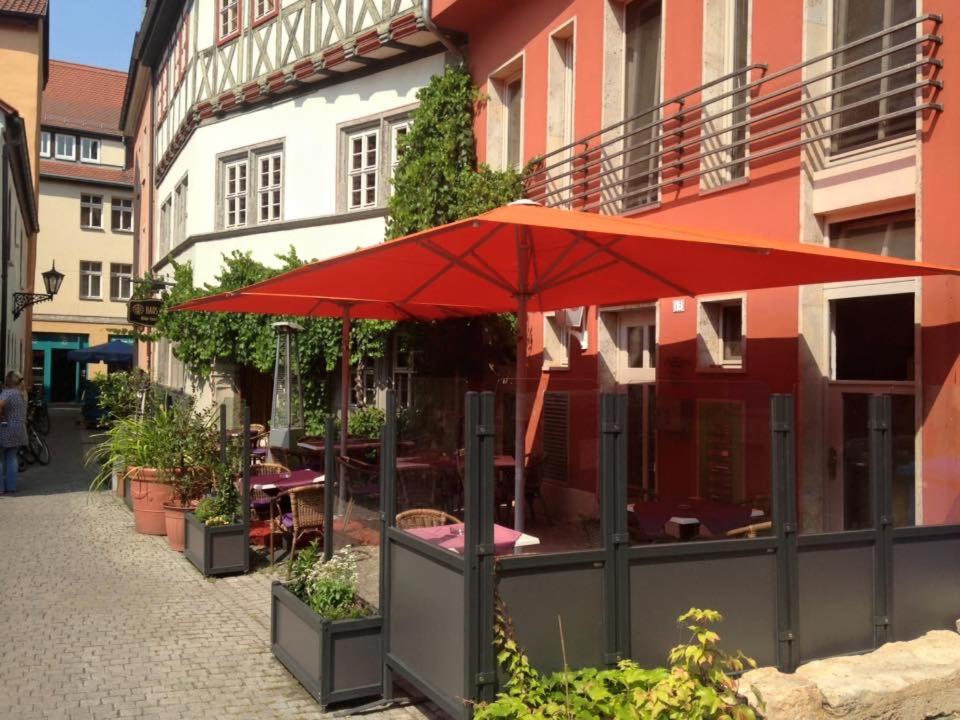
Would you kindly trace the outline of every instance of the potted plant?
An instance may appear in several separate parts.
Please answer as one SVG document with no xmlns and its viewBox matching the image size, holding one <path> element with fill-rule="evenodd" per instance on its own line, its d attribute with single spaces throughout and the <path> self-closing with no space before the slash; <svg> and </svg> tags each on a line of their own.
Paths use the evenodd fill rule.
<svg viewBox="0 0 960 720">
<path fill-rule="evenodd" d="M 227 465 L 216 463 L 215 468 L 215 482 L 213 494 L 200 500 L 194 511 L 186 515 L 184 555 L 207 577 L 249 571 L 249 546 L 248 529 L 243 520 L 241 496 L 233 479 L 237 476 L 237 469 L 231 462 Z"/>
<path fill-rule="evenodd" d="M 118 419 L 104 434 L 104 440 L 92 449 L 86 461 L 99 461 L 100 469 L 91 484 L 91 490 L 99 489 L 109 482 L 113 469 L 122 462 L 127 469 L 125 475 L 130 481 L 136 531 L 145 534 L 163 535 L 167 533 L 164 506 L 174 504 L 183 473 L 193 474 L 209 467 L 216 454 L 216 434 L 213 430 L 210 416 L 196 413 L 191 399 L 183 398 L 170 402 L 157 402 L 152 411 L 141 418 L 134 416 Z"/>
<path fill-rule="evenodd" d="M 290 561 L 289 581 L 285 584 L 275 581 L 272 586 L 271 615 L 271 644 L 273 653 L 323 707 L 331 703 L 375 696 L 381 692 L 382 672 L 381 641 L 382 616 L 359 596 L 356 556 L 350 547 L 342 548 L 324 563 L 319 543 L 315 541 Z"/>
<path fill-rule="evenodd" d="M 150 392 L 151 385 L 147 376 L 140 369 L 131 371 L 118 371 L 98 376 L 90 380 L 85 395 L 88 400 L 92 400 L 95 407 L 88 407 L 91 403 L 87 402 L 84 407 L 84 418 L 88 426 L 108 428 L 121 419 L 132 417 L 141 409 L 152 410 L 151 401 L 155 393 Z M 118 458 L 111 473 L 111 489 L 124 499 L 128 506 L 132 508 L 131 482 L 126 472 L 126 463 Z"/>
</svg>

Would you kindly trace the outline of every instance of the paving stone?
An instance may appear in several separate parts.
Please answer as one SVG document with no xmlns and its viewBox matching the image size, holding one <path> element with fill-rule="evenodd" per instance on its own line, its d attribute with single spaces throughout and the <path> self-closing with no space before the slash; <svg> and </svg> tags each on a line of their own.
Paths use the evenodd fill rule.
<svg viewBox="0 0 960 720">
<path fill-rule="evenodd" d="M 77 410 L 52 408 L 50 443 L 54 461 L 47 467 L 32 466 L 19 477 L 19 494 L 0 500 L 0 720 L 138 717 L 171 720 L 178 718 L 326 718 L 312 698 L 273 657 L 269 647 L 270 571 L 223 579 L 204 579 L 184 557 L 167 549 L 165 539 L 135 534 L 132 515 L 112 493 L 89 493 L 86 489 L 94 471 L 83 466 L 83 455 L 93 442 L 88 432 L 77 427 Z M 420 707 L 365 715 L 374 720 L 393 718 L 442 718 L 434 708 Z"/>
</svg>

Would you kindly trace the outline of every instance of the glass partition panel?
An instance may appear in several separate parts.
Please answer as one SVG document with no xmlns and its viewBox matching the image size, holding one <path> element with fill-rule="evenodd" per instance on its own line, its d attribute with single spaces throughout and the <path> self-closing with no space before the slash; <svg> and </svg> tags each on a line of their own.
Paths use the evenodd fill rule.
<svg viewBox="0 0 960 720">
<path fill-rule="evenodd" d="M 767 385 L 744 380 L 741 374 L 718 371 L 689 382 L 665 381 L 619 388 L 627 396 L 628 437 L 627 460 L 627 527 L 633 544 L 672 543 L 745 538 L 773 534 L 770 471 L 770 391 Z"/>
</svg>

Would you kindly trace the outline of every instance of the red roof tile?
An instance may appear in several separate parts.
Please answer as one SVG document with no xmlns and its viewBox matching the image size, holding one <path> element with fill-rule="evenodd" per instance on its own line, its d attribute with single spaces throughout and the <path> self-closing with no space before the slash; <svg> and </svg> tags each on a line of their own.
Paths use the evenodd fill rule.
<svg viewBox="0 0 960 720">
<path fill-rule="evenodd" d="M 49 78 L 43 94 L 42 125 L 120 136 L 119 119 L 127 76 L 125 72 L 66 62 L 51 60 L 49 64 Z"/>
<path fill-rule="evenodd" d="M 46 14 L 48 4 L 47 0 L 0 0 L 0 12 L 6 12 L 29 15 L 42 16 Z"/>
<path fill-rule="evenodd" d="M 133 171 L 113 166 L 103 166 L 86 163 L 72 162 L 64 162 L 41 158 L 39 168 L 41 178 L 57 178 L 86 181 L 94 183 L 122 184 L 132 186 L 133 182 Z"/>
</svg>

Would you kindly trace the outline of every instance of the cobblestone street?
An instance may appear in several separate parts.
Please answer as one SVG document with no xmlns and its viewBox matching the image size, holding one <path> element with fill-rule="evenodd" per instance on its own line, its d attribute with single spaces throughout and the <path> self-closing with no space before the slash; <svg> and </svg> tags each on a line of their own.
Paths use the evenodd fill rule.
<svg viewBox="0 0 960 720">
<path fill-rule="evenodd" d="M 89 494 L 86 489 L 92 471 L 83 467 L 83 454 L 90 445 L 89 433 L 75 426 L 79 415 L 75 410 L 53 409 L 50 437 L 53 461 L 47 468 L 34 465 L 21 474 L 17 496 L 0 498 L 0 718 L 26 720 L 34 718 L 321 718 L 317 704 L 271 655 L 269 644 L 269 572 L 215 580 L 204 579 L 180 554 L 169 551 L 164 538 L 136 535 L 130 511 L 110 493 Z M 419 708 L 402 708 L 366 717 L 385 718 L 424 718 Z"/>
</svg>

